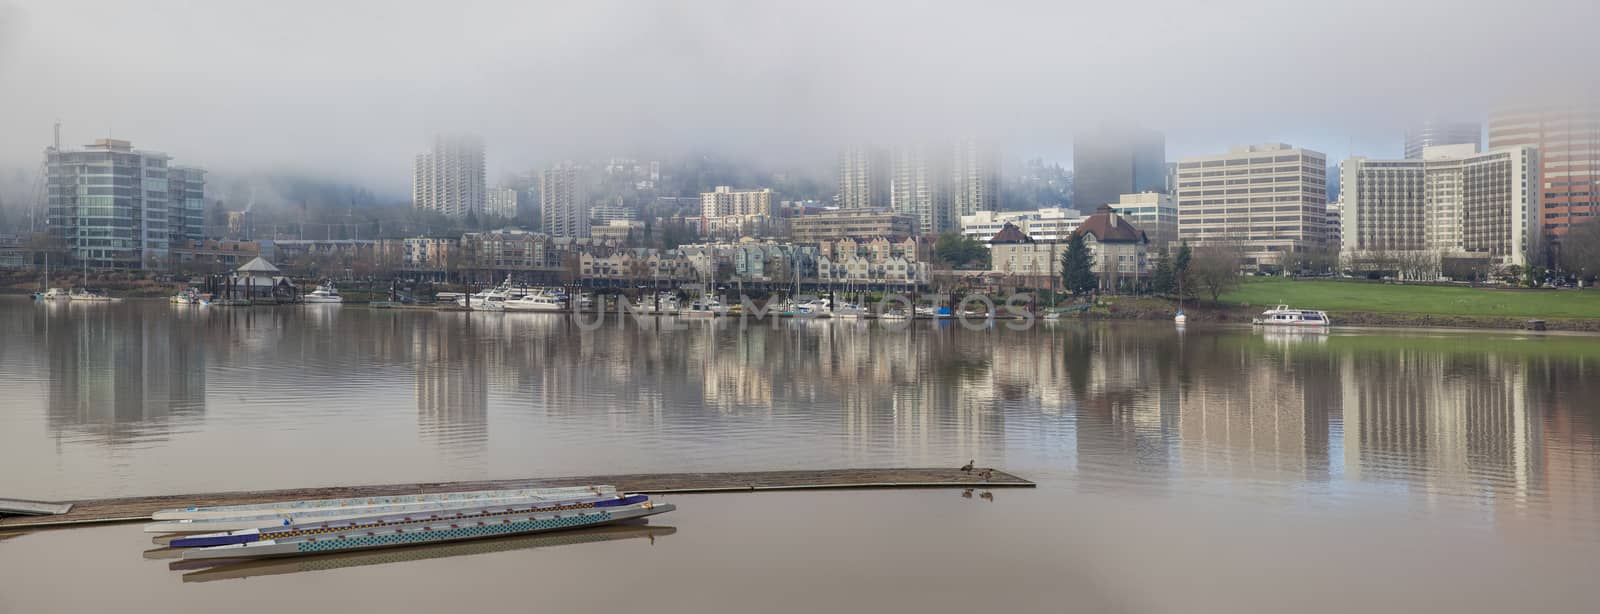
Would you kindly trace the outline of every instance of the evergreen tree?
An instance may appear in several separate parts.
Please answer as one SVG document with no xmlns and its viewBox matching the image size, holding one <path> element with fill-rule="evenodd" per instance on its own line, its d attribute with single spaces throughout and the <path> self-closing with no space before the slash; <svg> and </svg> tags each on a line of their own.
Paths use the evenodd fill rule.
<svg viewBox="0 0 1600 614">
<path fill-rule="evenodd" d="M 1164 252 L 1157 255 L 1155 264 L 1152 269 L 1150 284 L 1151 291 L 1156 294 L 1163 295 L 1172 294 L 1175 290 L 1175 276 L 1172 262 Z"/>
<path fill-rule="evenodd" d="M 1066 252 L 1062 255 L 1061 264 L 1061 274 L 1064 290 L 1079 294 L 1091 291 L 1096 288 L 1097 281 L 1092 271 L 1092 259 L 1082 234 L 1074 234 L 1069 241 Z"/>
<path fill-rule="evenodd" d="M 1180 299 L 1186 297 L 1192 285 L 1189 281 L 1190 266 L 1193 258 L 1193 252 L 1187 242 L 1182 242 L 1176 255 L 1172 267 L 1173 283 Z"/>
</svg>

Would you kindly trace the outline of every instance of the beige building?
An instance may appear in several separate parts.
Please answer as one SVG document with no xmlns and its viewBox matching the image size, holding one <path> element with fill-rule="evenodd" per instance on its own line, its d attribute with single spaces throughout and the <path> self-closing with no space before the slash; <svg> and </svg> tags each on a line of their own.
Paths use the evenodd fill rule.
<svg viewBox="0 0 1600 614">
<path fill-rule="evenodd" d="M 544 232 L 554 237 L 581 238 L 589 236 L 590 214 L 588 201 L 580 169 L 570 164 L 565 164 L 542 171 L 540 183 L 540 201 Z"/>
<path fill-rule="evenodd" d="M 756 190 L 734 190 L 728 186 L 717 186 L 714 191 L 701 194 L 701 231 L 706 234 L 738 234 L 747 229 L 763 225 L 769 220 L 772 214 L 772 190 L 768 188 Z"/>
<path fill-rule="evenodd" d="M 591 225 L 590 230 L 591 238 L 598 240 L 610 240 L 620 243 L 625 242 L 632 237 L 642 237 L 644 230 L 644 223 L 636 220 L 612 220 L 602 225 Z"/>
<path fill-rule="evenodd" d="M 869 146 L 848 148 L 840 154 L 837 172 L 838 184 L 838 206 L 848 209 L 879 208 L 890 206 L 890 165 L 888 153 L 880 148 Z"/>
<path fill-rule="evenodd" d="M 1091 270 L 1095 273 L 1102 289 L 1116 289 L 1135 284 L 1149 275 L 1147 253 L 1149 241 L 1147 234 L 1109 206 L 1103 206 L 1084 220 L 1073 234 L 1082 235 L 1092 260 Z M 1060 262 L 1068 247 L 1069 241 L 1036 241 L 1013 224 L 1008 224 L 989 241 L 992 252 L 991 270 L 1008 278 L 1014 286 L 1055 287 L 1059 286 Z"/>
<path fill-rule="evenodd" d="M 415 208 L 433 211 L 454 217 L 464 217 L 470 214 L 483 215 L 486 202 L 485 162 L 483 141 L 477 136 L 437 136 L 431 152 L 416 156 L 413 171 L 413 200 Z"/>
<path fill-rule="evenodd" d="M 1326 158 L 1322 153 L 1278 143 L 1235 147 L 1225 154 L 1184 158 L 1179 162 L 1177 172 L 1178 238 L 1193 245 L 1238 244 L 1244 252 L 1243 267 L 1251 270 L 1284 264 L 1286 255 L 1323 249 L 1326 245 Z"/>
<path fill-rule="evenodd" d="M 1159 250 L 1167 250 L 1178 238 L 1178 211 L 1175 199 L 1170 195 L 1158 192 L 1144 192 L 1136 194 L 1122 194 L 1113 208 L 1130 222 L 1147 233 L 1152 247 Z"/>
<path fill-rule="evenodd" d="M 916 222 L 912 217 L 903 213 L 878 209 L 836 209 L 794 218 L 790 221 L 792 240 L 798 243 L 817 243 L 827 240 L 844 238 L 897 237 L 907 237 L 915 234 Z"/>
<path fill-rule="evenodd" d="M 509 188 L 500 188 L 498 189 L 490 189 L 487 194 L 485 211 L 488 215 L 506 218 L 517 218 L 518 211 L 519 195 L 517 190 Z"/>
<path fill-rule="evenodd" d="M 1537 240 L 1541 221 L 1539 152 L 1528 146 L 1505 147 L 1479 154 L 1476 144 L 1425 147 L 1421 159 L 1383 160 L 1352 158 L 1341 165 L 1341 197 L 1344 202 L 1340 216 L 1343 251 L 1347 258 L 1358 259 L 1383 255 L 1420 254 L 1435 260 L 1446 258 L 1484 258 L 1498 265 L 1526 265 L 1528 253 Z"/>
</svg>

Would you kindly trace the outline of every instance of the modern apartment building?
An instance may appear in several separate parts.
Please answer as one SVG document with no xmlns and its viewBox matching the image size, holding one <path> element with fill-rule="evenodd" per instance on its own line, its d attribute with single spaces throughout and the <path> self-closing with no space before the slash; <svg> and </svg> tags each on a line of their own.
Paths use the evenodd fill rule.
<svg viewBox="0 0 1600 614">
<path fill-rule="evenodd" d="M 1404 149 L 1406 159 L 1421 159 L 1424 148 L 1433 146 L 1467 144 L 1480 146 L 1482 142 L 1482 127 L 1480 123 L 1428 119 L 1413 125 L 1406 131 Z"/>
<path fill-rule="evenodd" d="M 571 164 L 564 164 L 542 171 L 540 181 L 540 203 L 544 232 L 552 237 L 581 238 L 589 236 L 590 212 L 581 169 Z"/>
<path fill-rule="evenodd" d="M 1158 192 L 1145 192 L 1137 194 L 1125 194 L 1120 196 L 1118 201 L 1111 205 L 1116 212 L 1147 234 L 1150 248 L 1158 250 L 1165 250 L 1178 239 L 1178 211 L 1175 199 L 1171 195 Z"/>
<path fill-rule="evenodd" d="M 1490 114 L 1488 146 L 1492 149 L 1504 147 L 1529 146 L 1537 148 L 1541 166 L 1539 174 L 1542 211 L 1541 225 L 1545 234 L 1558 239 L 1573 226 L 1600 216 L 1600 101 L 1589 100 L 1567 104 L 1502 109 Z"/>
<path fill-rule="evenodd" d="M 1120 195 L 1150 191 L 1165 191 L 1167 180 L 1164 139 L 1161 133 L 1131 127 L 1104 125 L 1074 136 L 1073 151 L 1073 207 L 1087 212 L 1103 205 L 1116 203 Z"/>
<path fill-rule="evenodd" d="M 903 146 L 895 149 L 891 157 L 890 208 L 913 217 L 916 221 L 918 234 L 934 235 L 951 230 L 955 224 L 951 200 L 952 176 L 948 157 L 939 155 L 939 150 L 924 146 Z"/>
<path fill-rule="evenodd" d="M 734 190 L 728 186 L 717 186 L 714 191 L 701 193 L 701 214 L 702 232 L 723 234 L 739 232 L 754 225 L 766 222 L 772 215 L 772 204 L 773 190 L 769 188 L 753 190 Z"/>
<path fill-rule="evenodd" d="M 167 154 L 133 149 L 131 141 L 101 138 L 81 151 L 66 151 L 54 146 L 46 149 L 47 219 L 50 233 L 69 248 L 74 259 L 96 269 L 165 268 L 170 241 L 203 238 L 204 206 L 204 170 L 188 167 L 178 167 L 174 184 Z"/>
<path fill-rule="evenodd" d="M 1343 252 L 1352 259 L 1376 255 L 1424 254 L 1431 259 L 1458 258 L 1486 259 L 1497 265 L 1527 265 L 1529 254 L 1538 237 L 1541 208 L 1539 188 L 1539 151 L 1527 146 L 1501 148 L 1479 153 L 1475 144 L 1427 147 L 1421 160 L 1369 160 L 1357 157 L 1346 161 L 1341 168 L 1343 207 L 1341 212 Z"/>
<path fill-rule="evenodd" d="M 881 208 L 890 206 L 889 186 L 890 182 L 890 165 L 888 153 L 879 147 L 861 146 L 847 149 L 840 153 L 837 173 L 838 181 L 838 205 L 845 209 Z"/>
<path fill-rule="evenodd" d="M 977 140 L 967 140 L 954 145 L 951 166 L 951 195 L 952 219 L 980 211 L 997 211 L 1001 208 L 999 194 L 1001 187 L 999 157 L 994 148 Z"/>
<path fill-rule="evenodd" d="M 483 215 L 486 203 L 486 191 L 484 148 L 482 140 L 474 135 L 437 136 L 431 152 L 417 155 L 413 169 L 413 202 L 415 208 L 433 211 L 455 217 L 464 217 L 470 214 Z"/>
<path fill-rule="evenodd" d="M 206 238 L 205 217 L 205 169 L 188 166 L 168 166 L 168 222 L 170 233 L 170 241 L 201 241 Z"/>
<path fill-rule="evenodd" d="M 915 235 L 916 222 L 911 216 L 895 211 L 880 209 L 835 209 L 793 218 L 790 221 L 792 240 L 797 243 L 818 243 L 822 241 L 846 238 L 863 239 L 878 237 L 900 238 Z"/>
<path fill-rule="evenodd" d="M 1185 158 L 1179 162 L 1177 203 L 1179 218 L 1179 239 L 1196 246 L 1211 244 L 1237 245 L 1243 249 L 1243 268 L 1254 270 L 1284 264 L 1289 254 L 1323 249 L 1326 244 L 1327 161 L 1322 153 L 1278 143 L 1235 147 L 1223 154 Z"/>
<path fill-rule="evenodd" d="M 519 194 L 516 189 L 508 188 L 489 189 L 486 195 L 485 212 L 489 215 L 504 218 L 515 218 L 518 214 Z"/>
</svg>

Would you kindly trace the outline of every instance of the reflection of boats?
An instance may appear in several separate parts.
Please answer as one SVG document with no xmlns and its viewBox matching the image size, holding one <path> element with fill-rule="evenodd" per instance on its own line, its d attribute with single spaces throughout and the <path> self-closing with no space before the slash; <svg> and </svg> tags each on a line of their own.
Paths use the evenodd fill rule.
<svg viewBox="0 0 1600 614">
<path fill-rule="evenodd" d="M 308 304 L 317 303 L 342 303 L 343 299 L 334 285 L 330 282 L 324 282 L 315 290 L 302 297 L 303 302 Z"/>
<path fill-rule="evenodd" d="M 1259 317 L 1253 319 L 1252 324 L 1260 326 L 1299 328 L 1325 328 L 1331 324 L 1325 312 L 1314 310 L 1291 309 L 1286 305 L 1279 305 L 1266 311 Z"/>
<path fill-rule="evenodd" d="M 651 526 L 644 524 L 621 524 L 556 533 L 539 534 L 455 543 L 405 547 L 375 552 L 349 552 L 288 559 L 271 559 L 216 565 L 217 561 L 192 561 L 171 563 L 172 569 L 201 568 L 183 576 L 183 582 L 199 582 L 325 570 L 527 549 L 643 538 L 652 539 L 674 534 L 678 529 L 668 526 Z"/>
<path fill-rule="evenodd" d="M 1318 328 L 1311 328 L 1266 327 L 1261 330 L 1262 339 L 1272 343 L 1285 346 L 1305 343 L 1320 344 L 1327 343 L 1329 337 L 1326 327 Z"/>
<path fill-rule="evenodd" d="M 190 549 L 183 552 L 183 560 L 257 558 L 354 551 L 418 544 L 452 542 L 500 536 L 547 532 L 607 524 L 669 512 L 675 509 L 674 504 L 649 502 L 643 495 L 613 500 L 612 504 L 596 503 L 591 507 L 558 506 L 458 519 L 449 518 L 414 521 L 385 519 L 381 524 L 370 524 L 343 530 L 334 530 L 249 542 Z"/>
</svg>

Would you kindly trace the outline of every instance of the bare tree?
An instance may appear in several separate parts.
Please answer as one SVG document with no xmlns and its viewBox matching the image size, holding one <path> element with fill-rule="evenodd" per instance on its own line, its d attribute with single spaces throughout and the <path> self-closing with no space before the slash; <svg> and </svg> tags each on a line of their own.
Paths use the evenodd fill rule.
<svg viewBox="0 0 1600 614">
<path fill-rule="evenodd" d="M 1559 253 L 1561 267 L 1568 272 L 1573 274 L 1583 281 L 1592 282 L 1600 271 L 1600 220 L 1592 220 L 1572 227 L 1566 236 L 1560 240 Z"/>
<path fill-rule="evenodd" d="M 1236 243 L 1208 244 L 1195 249 L 1190 268 L 1191 279 L 1211 297 L 1213 303 L 1217 302 L 1222 294 L 1239 285 L 1239 271 L 1242 260 L 1242 251 Z"/>
</svg>

